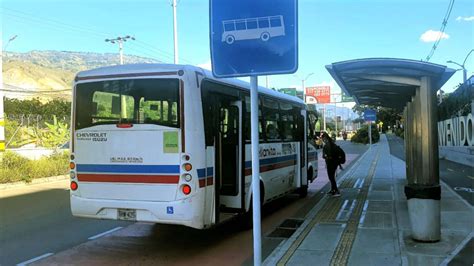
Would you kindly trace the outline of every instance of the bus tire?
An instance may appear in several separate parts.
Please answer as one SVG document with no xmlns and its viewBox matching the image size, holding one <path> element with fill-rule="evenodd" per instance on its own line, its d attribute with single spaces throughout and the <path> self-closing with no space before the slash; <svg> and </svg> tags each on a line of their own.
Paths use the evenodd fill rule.
<svg viewBox="0 0 474 266">
<path fill-rule="evenodd" d="M 313 169 L 311 166 L 308 170 L 307 175 L 307 177 L 308 183 L 311 179 L 311 183 L 314 179 L 313 178 Z"/>
<path fill-rule="evenodd" d="M 303 186 L 298 189 L 298 194 L 300 198 L 305 198 L 307 196 L 308 192 L 308 185 L 305 185 Z"/>
<path fill-rule="evenodd" d="M 232 35 L 227 35 L 229 36 L 226 36 L 225 40 L 228 45 L 229 43 L 229 45 L 234 43 L 235 39 L 236 38 Z"/>
<path fill-rule="evenodd" d="M 253 195 L 250 200 L 250 204 L 249 211 L 244 214 L 243 213 L 242 219 L 243 217 L 242 221 L 243 229 L 247 229 L 246 230 L 253 228 Z M 264 183 L 260 182 L 260 208 L 262 213 L 262 210 L 264 196 L 264 189 L 263 184 Z"/>
<path fill-rule="evenodd" d="M 264 32 L 260 35 L 262 36 L 260 37 L 262 41 L 266 42 L 267 41 L 270 39 L 270 34 L 268 32 Z"/>
</svg>

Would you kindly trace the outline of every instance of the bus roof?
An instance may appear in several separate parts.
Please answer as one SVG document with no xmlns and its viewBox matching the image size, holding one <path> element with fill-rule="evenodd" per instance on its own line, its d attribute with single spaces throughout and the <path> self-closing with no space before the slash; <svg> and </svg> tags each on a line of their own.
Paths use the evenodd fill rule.
<svg viewBox="0 0 474 266">
<path fill-rule="evenodd" d="M 182 70 L 186 72 L 191 71 L 196 72 L 200 72 L 207 78 L 226 84 L 243 88 L 249 91 L 250 89 L 250 83 L 234 78 L 217 78 L 213 76 L 212 72 L 202 68 L 190 65 L 160 64 L 153 64 L 130 64 L 102 67 L 90 70 L 82 71 L 77 74 L 75 79 L 77 83 L 83 80 L 101 80 L 113 78 L 128 78 L 131 76 L 136 76 L 140 74 L 151 74 L 148 76 L 153 76 L 153 73 L 170 72 L 175 72 Z M 290 101 L 300 104 L 304 104 L 302 100 L 294 96 L 292 96 L 282 93 L 260 86 L 257 90 L 261 93 Z"/>
</svg>

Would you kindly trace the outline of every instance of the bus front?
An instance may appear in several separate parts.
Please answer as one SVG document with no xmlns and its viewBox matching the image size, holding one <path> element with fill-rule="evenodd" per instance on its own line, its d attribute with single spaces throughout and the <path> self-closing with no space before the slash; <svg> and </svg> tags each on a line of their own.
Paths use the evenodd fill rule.
<svg viewBox="0 0 474 266">
<path fill-rule="evenodd" d="M 197 200 L 192 200 L 195 185 L 191 180 L 192 165 L 188 162 L 189 156 L 181 151 L 183 117 L 182 82 L 178 76 L 168 75 L 164 77 L 142 77 L 138 78 L 134 75 L 118 75 L 118 79 L 106 74 L 103 79 L 89 78 L 77 79 L 74 90 L 71 164 L 71 211 L 74 216 L 102 219 L 112 219 L 177 224 L 199 228 L 203 226 L 195 221 L 192 204 L 197 204 Z"/>
</svg>

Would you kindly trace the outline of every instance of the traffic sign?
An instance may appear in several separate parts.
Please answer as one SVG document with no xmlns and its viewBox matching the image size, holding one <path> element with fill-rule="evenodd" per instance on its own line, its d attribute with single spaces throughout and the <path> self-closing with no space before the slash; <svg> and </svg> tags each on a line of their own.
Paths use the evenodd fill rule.
<svg viewBox="0 0 474 266">
<path fill-rule="evenodd" d="M 298 67 L 298 48 L 297 41 L 298 37 L 297 14 L 297 0 L 246 0 L 232 1 L 210 0 L 210 38 L 212 69 L 213 73 L 216 77 L 231 77 L 282 74 L 295 73 Z"/>
<path fill-rule="evenodd" d="M 354 102 L 354 101 L 353 97 L 346 95 L 343 91 L 341 97 L 341 99 L 342 97 L 341 102 Z"/>
<path fill-rule="evenodd" d="M 376 111 L 372 109 L 366 109 L 364 112 L 364 120 L 367 121 L 376 121 Z"/>
</svg>

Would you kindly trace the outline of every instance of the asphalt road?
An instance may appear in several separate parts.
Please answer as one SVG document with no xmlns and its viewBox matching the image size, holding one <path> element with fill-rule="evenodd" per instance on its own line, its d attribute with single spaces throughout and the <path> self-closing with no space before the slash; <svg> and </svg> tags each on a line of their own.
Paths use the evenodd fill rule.
<svg viewBox="0 0 474 266">
<path fill-rule="evenodd" d="M 125 227 L 129 224 L 125 222 L 105 221 L 77 218 L 71 215 L 69 201 L 68 180 L 33 187 L 17 189 L 13 191 L 0 191 L 0 265 L 15 265 L 48 253 L 54 253 L 75 246 L 88 240 L 88 238 L 119 226 Z"/>
<path fill-rule="evenodd" d="M 474 205 L 474 193 L 470 192 L 474 187 L 474 167 L 471 167 L 446 160 L 442 159 L 439 160 L 440 178 L 448 185 L 454 190 L 464 199 L 472 205 Z M 394 135 L 388 134 L 387 135 L 390 147 L 390 151 L 392 155 L 397 157 L 404 161 L 405 161 L 405 153 L 404 140 Z"/>
</svg>

